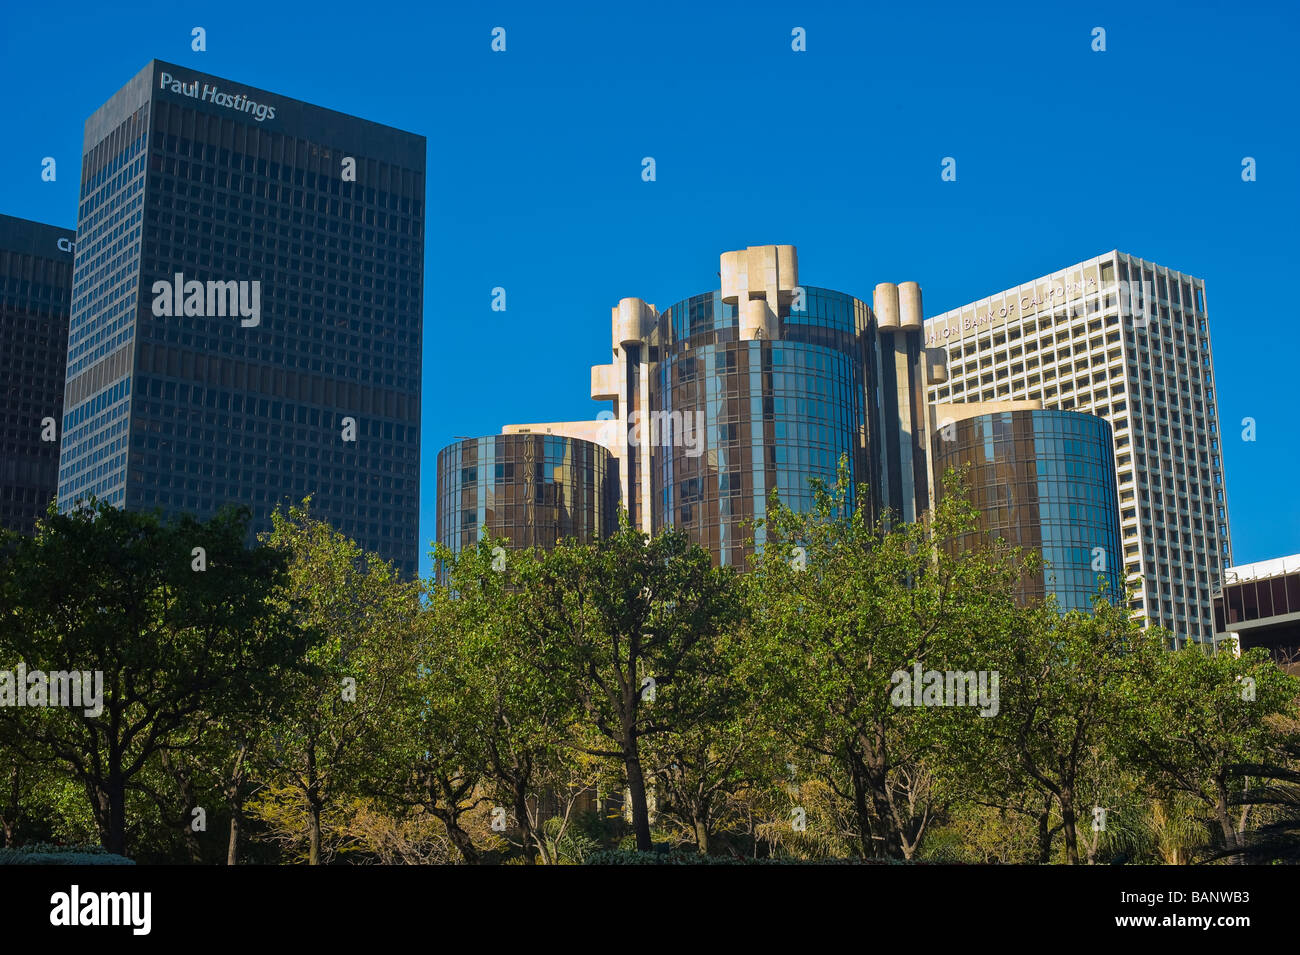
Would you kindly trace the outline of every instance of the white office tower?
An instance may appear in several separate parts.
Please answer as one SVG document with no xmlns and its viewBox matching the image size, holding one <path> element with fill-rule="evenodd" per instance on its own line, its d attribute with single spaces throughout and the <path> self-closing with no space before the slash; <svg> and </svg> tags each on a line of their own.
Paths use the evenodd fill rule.
<svg viewBox="0 0 1300 955">
<path fill-rule="evenodd" d="M 1212 596 L 1223 568 L 1231 564 L 1224 469 L 1203 281 L 1115 250 L 926 320 L 926 346 L 947 352 L 946 368 L 932 376 L 928 394 L 933 403 L 1040 399 L 1045 407 L 1089 412 L 1106 418 L 1113 427 L 1124 564 L 1135 612 L 1173 632 L 1178 641 L 1211 641 L 1214 631 Z"/>
</svg>

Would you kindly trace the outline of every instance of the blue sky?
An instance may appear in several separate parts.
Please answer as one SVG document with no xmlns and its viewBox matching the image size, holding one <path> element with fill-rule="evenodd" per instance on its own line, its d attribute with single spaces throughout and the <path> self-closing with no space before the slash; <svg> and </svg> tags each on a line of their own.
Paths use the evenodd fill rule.
<svg viewBox="0 0 1300 955">
<path fill-rule="evenodd" d="M 609 307 L 634 294 L 662 306 L 715 287 L 719 252 L 767 242 L 798 245 L 802 281 L 867 297 L 878 281 L 920 281 L 929 316 L 1116 247 L 1206 279 L 1236 563 L 1300 552 L 1300 501 L 1289 486 L 1297 470 L 1296 311 L 1291 294 L 1298 256 L 1297 7 L 1293 4 L 1122 3 L 970 5 L 771 3 L 537 4 L 359 5 L 323 1 L 306 5 L 227 2 L 189 12 L 181 3 L 7 5 L 0 34 L 6 148 L 0 151 L 0 212 L 74 227 L 83 120 L 153 57 L 424 134 L 429 140 L 421 539 L 434 536 L 435 453 L 455 436 L 495 433 L 506 422 L 593 417 L 588 366 L 608 360 Z M 57 182 L 39 181 L 43 156 L 59 160 Z M 1248 415 L 1258 422 L 1258 441 L 1243 442 L 1239 422 Z M 207 29 L 208 52 L 189 50 L 193 26 Z M 939 181 L 944 156 L 957 158 L 957 182 Z M 489 310 L 494 286 L 507 288 L 507 312 Z M 640 180 L 643 156 L 656 158 L 657 182 Z M 507 52 L 489 50 L 496 25 L 507 29 Z M 1258 181 L 1240 180 L 1245 155 L 1257 159 Z M 790 50 L 795 26 L 807 30 L 807 52 Z M 1106 53 L 1089 48 L 1097 26 L 1106 29 Z"/>
</svg>

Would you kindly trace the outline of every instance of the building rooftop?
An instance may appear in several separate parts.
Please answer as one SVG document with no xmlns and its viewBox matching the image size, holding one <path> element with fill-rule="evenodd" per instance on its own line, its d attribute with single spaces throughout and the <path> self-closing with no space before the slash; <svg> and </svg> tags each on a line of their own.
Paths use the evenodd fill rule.
<svg viewBox="0 0 1300 955">
<path fill-rule="evenodd" d="M 1224 573 L 1224 583 L 1232 583 L 1253 580 L 1265 579 L 1300 572 L 1300 554 L 1298 554 L 1247 564 L 1243 564 L 1225 568 Z"/>
</svg>

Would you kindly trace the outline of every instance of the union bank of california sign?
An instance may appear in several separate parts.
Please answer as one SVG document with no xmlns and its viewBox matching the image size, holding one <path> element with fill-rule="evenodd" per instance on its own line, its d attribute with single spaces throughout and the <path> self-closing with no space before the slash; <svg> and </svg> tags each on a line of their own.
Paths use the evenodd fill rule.
<svg viewBox="0 0 1300 955">
<path fill-rule="evenodd" d="M 1045 306 L 1057 306 L 1066 304 L 1097 288 L 1096 277 L 1089 277 L 1083 282 L 1060 282 L 1051 284 L 1040 299 L 1037 286 L 1032 294 L 1006 301 L 998 308 L 989 300 L 982 313 L 977 309 L 973 317 L 963 317 L 959 328 L 955 326 L 955 316 L 950 317 L 942 329 L 935 328 L 928 331 L 926 345 L 939 344 L 952 338 L 960 338 L 963 332 L 993 323 L 995 319 L 1004 320 L 1015 316 L 1018 308 L 1021 315 L 1035 313 Z"/>
</svg>

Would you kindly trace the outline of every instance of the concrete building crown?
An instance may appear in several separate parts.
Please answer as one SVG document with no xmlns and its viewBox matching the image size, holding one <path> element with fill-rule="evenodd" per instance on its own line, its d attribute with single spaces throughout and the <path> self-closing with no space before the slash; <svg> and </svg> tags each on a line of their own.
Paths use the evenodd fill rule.
<svg viewBox="0 0 1300 955">
<path fill-rule="evenodd" d="M 889 283 L 880 283 L 875 287 L 873 295 L 873 310 L 876 316 L 878 329 L 883 332 L 923 330 L 922 294 L 919 284 L 913 280 L 899 284 Z"/>
<path fill-rule="evenodd" d="M 796 248 L 792 245 L 766 245 L 722 253 L 720 260 L 721 292 L 724 303 L 735 305 L 756 298 L 764 298 L 775 313 L 777 304 L 788 304 L 792 301 L 794 289 L 798 286 L 798 265 Z"/>
</svg>

